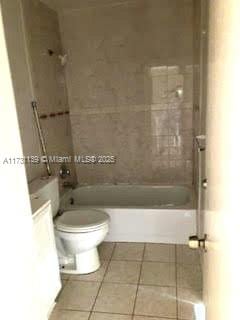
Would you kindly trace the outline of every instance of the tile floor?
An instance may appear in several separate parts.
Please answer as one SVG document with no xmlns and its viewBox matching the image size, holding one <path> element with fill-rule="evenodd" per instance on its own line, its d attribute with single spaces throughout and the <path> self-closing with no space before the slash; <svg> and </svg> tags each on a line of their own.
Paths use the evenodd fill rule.
<svg viewBox="0 0 240 320">
<path fill-rule="evenodd" d="M 201 302 L 201 275 L 200 260 L 197 252 L 189 249 L 183 245 L 150 244 L 136 243 L 114 243 L 104 242 L 99 249 L 102 266 L 97 272 L 87 275 L 62 275 L 63 287 L 50 320 L 165 320 L 169 319 L 188 320 L 194 320 L 194 304 Z"/>
</svg>

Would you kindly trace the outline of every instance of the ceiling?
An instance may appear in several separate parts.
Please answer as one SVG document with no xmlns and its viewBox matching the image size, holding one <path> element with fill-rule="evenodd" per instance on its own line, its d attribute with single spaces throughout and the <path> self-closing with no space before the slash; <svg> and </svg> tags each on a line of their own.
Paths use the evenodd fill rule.
<svg viewBox="0 0 240 320">
<path fill-rule="evenodd" d="M 117 5 L 123 3 L 131 2 L 133 0 L 40 0 L 47 5 L 51 8 L 57 10 L 68 10 L 81 9 L 90 7 L 94 7 L 112 5 Z"/>
</svg>

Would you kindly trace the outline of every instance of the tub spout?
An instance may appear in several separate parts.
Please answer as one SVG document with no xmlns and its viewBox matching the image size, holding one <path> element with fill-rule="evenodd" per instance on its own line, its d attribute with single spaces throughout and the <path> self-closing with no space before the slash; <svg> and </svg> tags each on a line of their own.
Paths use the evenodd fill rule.
<svg viewBox="0 0 240 320">
<path fill-rule="evenodd" d="M 71 188 L 69 189 L 73 189 L 77 186 L 72 182 L 64 181 L 62 185 L 64 189 Z"/>
</svg>

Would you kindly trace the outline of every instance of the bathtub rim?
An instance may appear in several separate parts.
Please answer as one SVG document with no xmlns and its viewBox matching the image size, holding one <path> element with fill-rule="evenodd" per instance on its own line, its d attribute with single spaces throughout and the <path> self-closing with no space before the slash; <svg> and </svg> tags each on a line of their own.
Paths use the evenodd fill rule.
<svg viewBox="0 0 240 320">
<path fill-rule="evenodd" d="M 179 184 L 175 185 L 171 184 L 165 184 L 161 185 L 157 184 L 145 184 L 133 183 L 135 184 L 121 183 L 116 184 L 108 183 L 100 183 L 96 184 L 77 184 L 75 187 L 68 190 L 61 194 L 60 201 L 60 208 L 65 210 L 71 208 L 73 209 L 78 207 L 85 208 L 97 208 L 102 209 L 106 208 L 133 209 L 148 209 L 179 210 L 184 210 L 182 209 L 195 210 L 196 208 L 196 198 L 194 186 L 192 186 L 185 184 Z M 66 203 L 71 197 L 73 191 L 79 188 L 84 187 L 95 187 L 97 186 L 135 186 L 158 187 L 162 188 L 167 187 L 182 187 L 188 189 L 190 193 L 190 200 L 187 204 L 180 206 L 151 206 L 124 206 L 116 205 L 118 206 L 108 205 L 80 205 L 71 205 Z"/>
</svg>

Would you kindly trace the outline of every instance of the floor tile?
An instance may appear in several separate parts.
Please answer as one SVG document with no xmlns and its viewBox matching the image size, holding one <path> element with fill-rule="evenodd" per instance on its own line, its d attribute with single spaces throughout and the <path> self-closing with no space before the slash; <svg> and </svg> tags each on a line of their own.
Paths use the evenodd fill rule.
<svg viewBox="0 0 240 320">
<path fill-rule="evenodd" d="M 201 289 L 202 287 L 202 280 L 201 267 L 198 265 L 197 265 L 177 264 L 177 285 L 178 287 L 187 288 L 196 288 Z"/>
<path fill-rule="evenodd" d="M 169 263 L 149 262 L 143 262 L 141 274 L 140 281 L 141 284 L 150 285 L 171 286 L 176 286 L 176 268 L 174 263 Z"/>
<path fill-rule="evenodd" d="M 194 306 L 197 304 L 202 302 L 202 293 L 193 289 L 178 288 L 178 315 L 179 319 L 189 320 L 193 320 L 195 319 Z"/>
<path fill-rule="evenodd" d="M 141 262 L 133 261 L 111 261 L 108 268 L 105 278 L 104 277 L 104 282 L 115 282 L 131 284 L 137 284 L 138 282 L 139 276 L 140 274 Z"/>
<path fill-rule="evenodd" d="M 182 264 L 200 264 L 200 256 L 198 250 L 195 250 L 191 249 L 186 245 L 177 245 L 177 263 Z"/>
<path fill-rule="evenodd" d="M 92 273 L 84 275 L 70 275 L 70 280 L 90 281 L 102 281 L 103 278 L 107 267 L 109 262 L 110 261 L 101 261 L 101 267 L 96 271 Z"/>
<path fill-rule="evenodd" d="M 94 312 L 94 314 L 93 312 L 90 318 L 90 320 L 130 320 L 133 318 L 129 315 L 112 314 L 106 313 L 98 313 Z"/>
<path fill-rule="evenodd" d="M 60 272 L 60 276 L 61 280 L 68 280 L 70 275 L 69 274 L 61 273 Z"/>
<path fill-rule="evenodd" d="M 172 287 L 145 286 L 140 285 L 138 291 L 135 310 L 135 315 L 142 315 L 160 317 L 176 318 L 176 311 L 177 307 L 176 302 L 176 289 Z"/>
<path fill-rule="evenodd" d="M 54 311 L 52 315 L 50 316 L 49 320 L 88 320 L 90 313 L 88 312 L 75 311 L 65 310 L 56 310 L 58 311 Z"/>
<path fill-rule="evenodd" d="M 107 312 L 114 313 L 127 314 L 131 314 L 133 311 L 134 304 L 136 293 L 137 287 L 136 285 L 118 284 L 103 283 L 98 296 L 94 307 L 94 311 Z"/>
<path fill-rule="evenodd" d="M 164 318 L 160 317 L 162 318 L 157 317 L 153 317 L 141 316 L 135 316 L 134 315 L 133 320 L 169 320 L 169 318 Z"/>
<path fill-rule="evenodd" d="M 69 280 L 61 280 L 62 285 L 62 289 L 63 289 L 68 281 Z"/>
<path fill-rule="evenodd" d="M 117 243 L 113 254 L 113 260 L 130 260 L 141 261 L 143 256 L 144 246 L 144 244 L 142 243 Z"/>
<path fill-rule="evenodd" d="M 57 305 L 49 320 L 163 320 L 176 319 L 178 310 L 178 316 L 179 320 L 194 320 L 194 305 L 202 302 L 201 294 L 202 280 L 200 262 L 198 253 L 184 245 L 152 244 L 146 244 L 144 249 L 144 243 L 118 243 L 104 242 L 99 247 L 99 254 L 103 260 L 100 269 L 93 273 L 86 275 L 75 275 L 61 274 L 63 288 L 58 300 Z M 140 273 L 141 269 L 140 284 L 137 292 L 137 285 Z M 176 301 L 176 283 L 178 288 L 178 301 Z M 136 292 L 137 296 L 135 310 L 133 309 L 136 296 Z M 90 315 L 92 309 L 94 305 L 94 312 Z M 177 257 L 177 265 L 174 263 Z M 134 317 L 131 316 L 134 311 Z M 101 289 L 101 281 L 103 281 Z"/>
<path fill-rule="evenodd" d="M 94 303 L 95 299 L 97 295 L 100 284 L 99 282 L 93 282 L 73 281 L 69 280 L 62 292 L 59 299 L 58 306 L 59 309 L 72 309 L 86 311 L 90 311 Z"/>
<path fill-rule="evenodd" d="M 175 245 L 163 244 L 153 244 L 150 243 L 146 244 L 144 256 L 144 261 L 150 261 L 169 262 L 175 262 Z"/>
<path fill-rule="evenodd" d="M 111 258 L 112 253 L 115 245 L 115 243 L 111 242 L 105 242 L 101 243 L 98 247 L 98 249 L 99 255 L 101 260 L 110 260 Z"/>
</svg>

